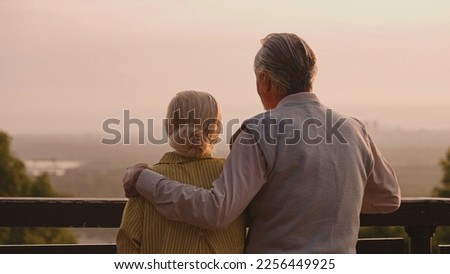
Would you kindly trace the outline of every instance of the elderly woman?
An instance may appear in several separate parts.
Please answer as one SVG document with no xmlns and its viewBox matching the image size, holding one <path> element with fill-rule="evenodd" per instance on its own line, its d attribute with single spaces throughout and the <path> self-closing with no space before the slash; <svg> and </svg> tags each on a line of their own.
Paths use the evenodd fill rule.
<svg viewBox="0 0 450 274">
<path fill-rule="evenodd" d="M 172 179 L 209 189 L 213 181 L 218 178 L 222 170 L 224 160 L 211 155 L 221 129 L 221 116 L 219 107 L 215 99 L 209 93 L 194 91 L 184 91 L 179 93 L 173 98 L 168 107 L 165 128 L 169 138 L 169 144 L 175 150 L 165 154 L 158 163 L 149 168 Z M 244 248 L 245 232 L 245 224 L 243 215 L 236 219 L 233 223 L 223 230 L 211 231 L 203 229 L 181 222 L 167 220 L 154 209 L 151 203 L 141 196 L 130 199 L 127 203 L 123 214 L 122 221 L 117 237 L 117 253 L 242 253 Z"/>
</svg>

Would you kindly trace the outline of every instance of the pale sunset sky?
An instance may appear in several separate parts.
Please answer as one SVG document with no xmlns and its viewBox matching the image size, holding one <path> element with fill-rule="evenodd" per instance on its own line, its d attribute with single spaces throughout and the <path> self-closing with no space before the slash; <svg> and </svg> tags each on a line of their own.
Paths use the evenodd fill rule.
<svg viewBox="0 0 450 274">
<path fill-rule="evenodd" d="M 346 114 L 366 121 L 377 120 L 380 126 L 410 129 L 450 129 L 450 0 L 314 1 L 217 1 L 197 0 L 191 1 L 119 0 L 69 1 L 47 0 L 36 1 L 0 0 L 0 129 L 12 134 L 101 133 L 103 120 L 110 118 L 122 118 L 124 109 L 129 109 L 133 118 L 145 119 L 152 118 L 161 119 L 165 114 L 167 104 L 176 92 L 188 89 L 207 91 L 213 94 L 221 104 L 225 121 L 233 118 L 244 119 L 263 111 L 256 89 L 253 68 L 253 59 L 260 46 L 260 39 L 272 32 L 292 32 L 304 38 L 315 51 L 318 61 L 318 75 L 313 89 L 324 104 Z"/>
</svg>

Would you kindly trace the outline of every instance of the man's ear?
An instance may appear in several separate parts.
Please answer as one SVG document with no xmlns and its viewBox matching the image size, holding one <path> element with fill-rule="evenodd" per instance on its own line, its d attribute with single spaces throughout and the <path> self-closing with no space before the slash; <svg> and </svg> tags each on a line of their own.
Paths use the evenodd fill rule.
<svg viewBox="0 0 450 274">
<path fill-rule="evenodd" d="M 269 75 L 265 72 L 261 72 L 260 78 L 261 84 L 262 92 L 267 93 L 270 89 L 271 91 L 272 85 L 272 81 Z"/>
</svg>

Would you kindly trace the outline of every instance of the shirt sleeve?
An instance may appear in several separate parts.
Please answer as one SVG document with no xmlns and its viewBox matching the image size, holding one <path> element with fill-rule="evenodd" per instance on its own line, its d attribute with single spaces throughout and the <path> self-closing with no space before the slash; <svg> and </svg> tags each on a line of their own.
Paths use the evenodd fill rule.
<svg viewBox="0 0 450 274">
<path fill-rule="evenodd" d="M 383 156 L 374 143 L 372 139 L 368 136 L 369 145 L 374 159 L 372 172 L 369 174 L 364 193 L 362 209 L 362 213 L 389 213 L 393 212 L 399 208 L 401 201 L 401 194 L 399 184 L 395 172 Z"/>
<path fill-rule="evenodd" d="M 143 170 L 137 182 L 136 188 L 140 194 L 151 202 L 159 213 L 171 220 L 182 221 L 206 229 L 215 230 L 225 228 L 241 214 L 266 181 L 266 161 L 258 144 L 245 144 L 240 142 L 243 134 L 241 133 L 237 138 L 225 162 L 223 171 L 217 180 L 213 182 L 211 189 L 206 189 L 170 180 L 159 174 L 149 170 Z"/>
</svg>

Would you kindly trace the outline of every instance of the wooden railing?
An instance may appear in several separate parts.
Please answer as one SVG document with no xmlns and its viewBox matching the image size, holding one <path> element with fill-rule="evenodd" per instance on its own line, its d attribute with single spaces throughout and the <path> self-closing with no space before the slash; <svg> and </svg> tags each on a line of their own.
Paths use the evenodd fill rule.
<svg viewBox="0 0 450 274">
<path fill-rule="evenodd" d="M 431 242 L 438 226 L 450 226 L 450 199 L 446 198 L 403 198 L 400 209 L 395 212 L 390 214 L 365 214 L 361 215 L 361 226 L 402 226 L 409 237 L 409 249 L 410 253 L 431 253 L 432 249 Z M 448 252 L 449 246 L 441 246 L 441 252 Z"/>
<path fill-rule="evenodd" d="M 109 228 L 117 228 L 120 224 L 122 212 L 127 199 L 95 199 L 73 198 L 0 198 L 0 227 L 67 227 L 90 228 L 94 227 Z M 436 198 L 404 198 L 399 210 L 390 214 L 361 214 L 361 226 L 403 226 L 409 237 L 409 253 L 432 253 L 431 240 L 438 226 L 450 226 L 450 199 Z M 98 244 L 96 245 L 43 245 L 39 246 L 31 245 L 6 245 L 0 246 L 0 253 L 115 253 L 115 244 Z M 361 253 L 396 253 L 403 250 L 404 244 L 403 239 L 359 239 L 357 249 Z M 448 252 L 449 247 L 441 246 L 441 252 Z"/>
</svg>

